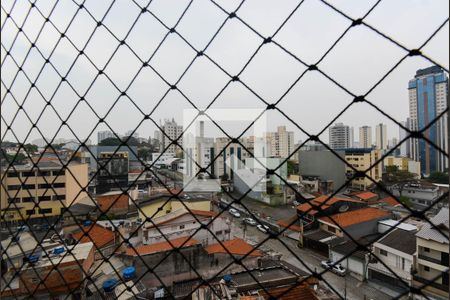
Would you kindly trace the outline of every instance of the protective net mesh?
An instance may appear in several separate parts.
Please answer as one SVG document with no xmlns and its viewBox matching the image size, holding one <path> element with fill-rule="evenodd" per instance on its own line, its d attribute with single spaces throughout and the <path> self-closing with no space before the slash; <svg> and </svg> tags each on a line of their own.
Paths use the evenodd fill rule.
<svg viewBox="0 0 450 300">
<path fill-rule="evenodd" d="M 330 291 L 324 298 L 348 298 L 348 289 L 358 289 L 355 282 L 330 273 L 339 272 L 338 265 L 362 256 L 365 278 L 368 265 L 377 264 L 381 274 L 376 279 L 388 276 L 397 288 L 386 297 L 401 298 L 413 295 L 432 300 L 428 290 L 448 294 L 448 269 L 420 278 L 413 262 L 412 269 L 400 260 L 395 267 L 384 260 L 385 251 L 374 247 L 375 241 L 396 237 L 396 230 L 413 220 L 434 233 L 447 248 L 446 256 L 431 258 L 421 252 L 408 254 L 416 259 L 448 267 L 448 221 L 441 222 L 437 213 L 448 204 L 448 187 L 420 209 L 402 198 L 378 178 L 380 165 L 406 143 L 424 143 L 439 156 L 448 156 L 447 146 L 429 135 L 432 129 L 447 123 L 447 104 L 424 126 L 414 129 L 399 121 L 395 112 L 377 103 L 377 91 L 410 59 L 419 59 L 448 73 L 446 66 L 426 51 L 428 45 L 448 29 L 448 15 L 417 45 L 407 46 L 393 37 L 386 28 L 380 29 L 366 21 L 385 1 L 376 1 L 354 17 L 334 1 L 298 1 L 280 13 L 274 30 L 256 22 L 245 8 L 247 1 L 185 1 L 164 9 L 159 1 L 66 1 L 2 1 L 1 41 L 2 241 L 2 298 L 135 298 L 200 299 L 199 292 L 208 290 L 207 299 L 224 299 L 222 278 L 230 288 L 245 274 L 243 282 L 259 292 L 260 299 L 287 299 L 299 289 L 318 284 L 319 289 Z M 226 188 L 194 201 L 185 192 L 199 174 L 217 177 L 211 169 L 230 147 L 240 147 L 249 158 L 258 159 L 243 139 L 258 120 L 270 112 L 276 113 L 307 138 L 273 167 L 264 166 L 266 175 L 277 180 L 304 203 L 282 225 L 262 216 L 247 199 L 265 176 L 249 185 L 247 191 L 238 195 Z M 362 106 L 371 114 L 401 128 L 405 134 L 397 144 L 381 153 L 362 169 L 348 161 L 341 153 L 323 140 L 326 131 L 356 106 Z M 390 198 L 402 213 L 394 225 L 363 240 L 337 217 L 325 218 L 331 214 L 329 208 L 355 180 L 368 181 L 373 190 Z M 279 171 L 312 142 L 329 151 L 348 170 L 345 183 L 317 202 L 308 198 Z M 313 75 L 349 100 L 325 122 L 318 121 L 312 130 L 290 111 L 287 98 Z M 393 60 L 376 51 L 377 57 L 370 57 L 385 69 L 360 92 L 339 75 L 364 39 L 347 39 L 356 32 L 379 39 L 397 51 Z M 345 249 L 337 259 L 322 268 L 314 266 L 305 251 L 288 237 L 293 231 L 306 244 L 307 228 L 313 214 L 326 219 L 329 228 L 345 237 Z M 198 162 L 198 157 L 183 146 L 183 135 L 202 115 L 226 138 L 221 149 L 212 154 L 206 166 Z M 217 107 L 235 108 L 229 93 L 233 89 L 241 89 L 261 112 L 236 135 L 208 112 Z M 332 15 L 343 29 L 327 43 L 314 45 L 316 56 L 294 50 L 283 29 L 312 31 L 325 15 Z M 268 94 L 262 86 L 270 86 L 270 80 L 259 82 L 245 73 L 248 68 L 276 76 L 276 70 L 265 68 L 268 58 L 265 51 L 275 52 L 285 67 L 298 71 L 278 95 Z M 217 231 L 232 208 L 255 222 L 265 234 L 250 246 L 245 239 L 245 232 L 251 230 L 244 224 L 244 240 L 231 239 L 230 229 Z M 182 184 L 172 177 L 173 172 L 156 168 L 159 160 L 174 148 L 195 165 L 195 176 Z M 273 266 L 265 266 L 262 259 L 275 246 L 290 262 L 282 266 L 296 276 L 295 280 L 277 283 L 283 288 L 274 288 L 265 276 Z M 182 106 L 196 111 L 195 117 L 173 138 L 158 120 L 160 111 L 181 110 Z M 146 125 L 158 130 L 165 141 L 153 160 L 136 142 L 136 132 L 146 130 Z M 175 236 L 165 224 L 177 213 L 197 225 L 185 236 Z M 119 141 L 100 154 L 89 142 L 102 129 L 113 133 L 107 138 Z M 311 16 L 317 20 L 310 28 L 300 21 L 310 10 L 310 2 L 320 6 L 323 15 Z M 205 28 L 193 27 L 192 15 L 199 10 L 205 19 L 214 18 Z M 352 295 L 377 298 L 381 288 L 365 285 L 364 290 Z M 80 177 L 81 153 L 90 159 L 89 176 Z M 200 61 L 209 67 L 193 84 L 191 75 Z M 155 195 L 141 197 L 137 189 L 142 183 L 151 190 L 165 191 Z M 123 137 L 115 121 L 122 117 L 131 130 Z M 342 65 L 327 64 L 327 58 L 339 52 Z M 71 137 L 73 146 L 70 150 L 61 147 L 61 137 Z M 233 39 L 233 29 L 245 32 L 247 41 Z M 206 198 L 213 202 L 211 212 L 198 208 Z M 44 141 L 39 152 L 30 142 L 37 137 Z M 356 68 L 362 73 L 372 71 L 362 63 Z M 320 295 L 311 289 L 302 299 Z M 302 105 L 313 107 L 322 105 L 312 100 Z M 135 164 L 123 166 L 124 156 Z M 188 225 L 174 223 L 180 232 Z M 249 264 L 256 256 L 259 266 Z M 206 241 L 197 241 L 198 236 L 207 236 Z M 243 297 L 249 289 L 236 292 Z M 280 281 L 281 273 L 271 276 Z M 199 105 L 198 97 L 207 100 Z M 147 34 L 137 36 L 139 29 Z M 12 144 L 16 149 L 7 153 Z M 387 210 L 370 207 L 378 212 Z M 227 274 L 233 274 L 229 284 Z"/>
</svg>

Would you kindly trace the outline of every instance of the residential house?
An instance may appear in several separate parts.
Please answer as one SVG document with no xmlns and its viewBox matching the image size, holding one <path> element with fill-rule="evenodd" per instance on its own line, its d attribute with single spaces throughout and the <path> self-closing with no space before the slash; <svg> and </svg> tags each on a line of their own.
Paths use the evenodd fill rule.
<svg viewBox="0 0 450 300">
<path fill-rule="evenodd" d="M 414 264 L 416 249 L 416 230 L 408 231 L 400 228 L 396 228 L 377 241 L 372 244 L 372 253 L 368 267 L 368 279 L 376 281 L 388 286 L 390 285 L 399 288 L 407 289 L 411 286 L 412 278 L 411 272 Z"/>
<path fill-rule="evenodd" d="M 413 283 L 414 287 L 419 288 L 428 296 L 434 299 L 449 299 L 449 208 L 442 208 L 437 215 L 430 219 L 434 226 L 429 223 L 425 223 L 416 235 L 417 240 L 416 243 L 417 247 L 416 251 L 417 255 L 417 259 L 415 264 L 413 276 Z M 426 299 L 416 295 L 414 299 Z"/>
<path fill-rule="evenodd" d="M 144 223 L 140 234 L 142 238 L 141 240 L 144 245 L 175 239 L 182 237 L 190 236 L 205 245 L 219 241 L 223 241 L 231 238 L 231 222 L 221 217 L 216 217 L 217 213 L 211 211 L 195 210 L 189 210 L 182 206 L 181 208 L 159 217 L 154 218 Z M 208 227 L 202 229 L 202 226 Z"/>
</svg>

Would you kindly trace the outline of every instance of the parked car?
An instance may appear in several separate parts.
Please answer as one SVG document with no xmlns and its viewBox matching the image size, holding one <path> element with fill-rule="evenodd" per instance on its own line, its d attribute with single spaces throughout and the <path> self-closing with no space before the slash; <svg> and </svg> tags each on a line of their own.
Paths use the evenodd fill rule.
<svg viewBox="0 0 450 300">
<path fill-rule="evenodd" d="M 331 271 L 340 276 L 345 276 L 346 272 L 346 268 L 342 267 L 342 265 L 338 264 L 337 264 L 332 267 Z"/>
<path fill-rule="evenodd" d="M 251 218 L 245 218 L 243 221 L 247 224 L 252 226 L 256 226 L 256 224 L 257 224 L 255 220 Z"/>
<path fill-rule="evenodd" d="M 230 210 L 229 208 L 229 213 L 235 217 L 238 218 L 240 218 L 241 215 L 240 214 L 236 209 L 232 208 Z"/>
<path fill-rule="evenodd" d="M 328 268 L 332 266 L 333 265 L 333 261 L 329 260 L 323 260 L 325 261 L 321 261 L 321 266 L 324 268 Z"/>
<path fill-rule="evenodd" d="M 22 225 L 17 227 L 17 231 L 21 232 L 25 232 L 29 231 L 29 227 L 26 225 Z"/>
<path fill-rule="evenodd" d="M 268 233 L 270 229 L 267 225 L 258 224 L 257 227 L 257 229 L 264 233 Z"/>
</svg>

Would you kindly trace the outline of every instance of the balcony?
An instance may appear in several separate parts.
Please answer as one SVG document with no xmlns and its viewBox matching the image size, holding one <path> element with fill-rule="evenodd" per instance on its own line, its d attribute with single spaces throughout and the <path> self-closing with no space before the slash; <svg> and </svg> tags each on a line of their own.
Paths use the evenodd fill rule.
<svg viewBox="0 0 450 300">
<path fill-rule="evenodd" d="M 426 288 L 426 286 L 430 286 L 434 288 L 438 289 L 447 293 L 449 292 L 449 286 L 447 285 L 431 281 L 423 278 L 417 275 L 413 275 L 413 280 L 415 283 L 418 282 L 425 286 L 424 288 Z M 417 286 L 417 284 L 413 284 L 416 286 Z"/>
<path fill-rule="evenodd" d="M 440 259 L 433 258 L 422 254 L 419 254 L 418 257 L 420 259 L 422 259 L 436 264 L 443 265 L 443 264 Z"/>
</svg>

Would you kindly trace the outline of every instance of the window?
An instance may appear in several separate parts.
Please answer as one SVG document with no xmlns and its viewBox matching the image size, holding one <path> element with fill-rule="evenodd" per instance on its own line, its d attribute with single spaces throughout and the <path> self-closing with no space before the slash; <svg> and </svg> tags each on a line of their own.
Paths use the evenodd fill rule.
<svg viewBox="0 0 450 300">
<path fill-rule="evenodd" d="M 24 177 L 33 177 L 35 176 L 35 172 L 33 171 L 29 171 L 25 172 L 22 172 L 21 176 Z"/>
<path fill-rule="evenodd" d="M 180 230 L 185 228 L 185 225 L 180 225 L 179 228 Z"/>
<path fill-rule="evenodd" d="M 52 208 L 47 208 L 43 209 L 39 209 L 39 214 L 51 214 L 52 212 Z"/>
<path fill-rule="evenodd" d="M 65 175 L 65 170 L 63 169 L 57 171 L 53 171 L 53 176 L 61 176 Z"/>
<path fill-rule="evenodd" d="M 19 185 L 9 185 L 7 186 L 8 190 L 20 190 L 21 186 Z"/>
<path fill-rule="evenodd" d="M 51 188 L 51 184 L 47 183 L 45 184 L 40 184 L 38 185 L 39 189 L 47 189 Z"/>
<path fill-rule="evenodd" d="M 19 203 L 21 202 L 21 198 L 8 198 L 8 202 L 11 203 Z"/>
<path fill-rule="evenodd" d="M 35 189 L 35 185 L 33 184 L 23 184 L 22 187 L 22 189 L 27 189 L 25 190 L 31 189 Z"/>
<path fill-rule="evenodd" d="M 430 250 L 430 249 L 426 247 L 423 248 L 424 252 L 428 252 L 429 254 Z"/>
<path fill-rule="evenodd" d="M 35 198 L 33 197 L 23 197 L 22 200 L 24 202 L 34 202 Z"/>
<path fill-rule="evenodd" d="M 65 187 L 65 183 L 54 183 L 53 186 L 55 188 L 64 188 Z"/>
<path fill-rule="evenodd" d="M 8 172 L 8 177 L 19 177 L 19 173 L 17 172 Z"/>
<path fill-rule="evenodd" d="M 39 196 L 38 199 L 40 201 L 50 201 L 51 200 L 51 196 Z"/>
<path fill-rule="evenodd" d="M 429 272 L 430 270 L 431 269 L 427 266 L 424 266 L 424 271 Z"/>
<path fill-rule="evenodd" d="M 54 197 L 53 195 L 53 200 L 65 200 L 65 195 L 55 195 Z"/>
<path fill-rule="evenodd" d="M 405 270 L 405 260 L 406 259 L 402 258 L 402 270 Z"/>
<path fill-rule="evenodd" d="M 38 176 L 51 176 L 51 171 L 38 171 Z"/>
<path fill-rule="evenodd" d="M 386 250 L 380 249 L 380 255 L 387 256 L 388 254 Z"/>
<path fill-rule="evenodd" d="M 26 210 L 26 215 L 30 216 L 28 215 L 34 215 L 35 214 L 35 210 L 33 209 L 29 210 Z"/>
</svg>

